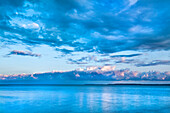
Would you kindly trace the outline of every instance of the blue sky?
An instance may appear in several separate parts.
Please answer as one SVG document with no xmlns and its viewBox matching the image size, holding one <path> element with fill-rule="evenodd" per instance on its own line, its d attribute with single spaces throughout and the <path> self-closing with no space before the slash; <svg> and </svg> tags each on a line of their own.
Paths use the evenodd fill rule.
<svg viewBox="0 0 170 113">
<path fill-rule="evenodd" d="M 54 70 L 69 71 L 81 68 L 82 69 L 86 69 L 89 67 L 115 66 L 115 70 L 128 69 L 132 71 L 144 72 L 153 71 L 166 72 L 170 71 L 170 18 L 169 7 L 170 1 L 168 0 L 160 1 L 162 0 L 14 0 L 7 0 L 3 1 L 1 0 L 0 3 L 0 74 L 15 74 L 26 73 L 45 72 L 49 72 Z"/>
</svg>

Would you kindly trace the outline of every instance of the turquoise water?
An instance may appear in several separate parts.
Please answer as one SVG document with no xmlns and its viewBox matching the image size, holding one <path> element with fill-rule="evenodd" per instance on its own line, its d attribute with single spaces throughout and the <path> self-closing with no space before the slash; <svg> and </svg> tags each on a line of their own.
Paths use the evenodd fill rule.
<svg viewBox="0 0 170 113">
<path fill-rule="evenodd" d="M 131 113 L 143 113 L 166 113 L 170 112 L 170 86 L 127 86 L 121 86 L 0 86 L 0 113 L 118 113 L 122 112 Z"/>
</svg>

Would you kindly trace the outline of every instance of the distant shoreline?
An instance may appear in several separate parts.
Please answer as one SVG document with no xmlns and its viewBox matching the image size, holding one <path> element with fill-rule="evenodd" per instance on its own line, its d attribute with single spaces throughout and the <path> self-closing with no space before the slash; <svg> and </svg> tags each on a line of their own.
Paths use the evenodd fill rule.
<svg viewBox="0 0 170 113">
<path fill-rule="evenodd" d="M 114 84 L 0 84 L 0 86 L 129 86 L 127 85 L 132 86 L 170 86 L 170 84 L 140 84 L 136 83 L 138 84 L 132 83 L 134 84 L 130 83 L 129 84 L 127 83 L 128 84 L 122 83 L 118 83 Z"/>
</svg>

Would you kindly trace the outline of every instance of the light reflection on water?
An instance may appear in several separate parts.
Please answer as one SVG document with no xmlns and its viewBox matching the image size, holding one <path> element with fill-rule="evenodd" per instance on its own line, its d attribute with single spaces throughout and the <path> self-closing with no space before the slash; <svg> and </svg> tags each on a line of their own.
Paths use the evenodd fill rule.
<svg viewBox="0 0 170 113">
<path fill-rule="evenodd" d="M 102 113 L 119 112 L 145 112 L 143 113 L 151 112 L 149 113 L 156 112 L 161 112 L 168 113 L 170 110 L 170 86 L 0 86 L 0 113 L 10 113 L 8 112 L 15 113 L 51 113 L 55 112 L 59 113 L 76 112 L 85 113 L 92 112 L 90 113 L 98 112 L 96 113 L 104 112 Z"/>
</svg>

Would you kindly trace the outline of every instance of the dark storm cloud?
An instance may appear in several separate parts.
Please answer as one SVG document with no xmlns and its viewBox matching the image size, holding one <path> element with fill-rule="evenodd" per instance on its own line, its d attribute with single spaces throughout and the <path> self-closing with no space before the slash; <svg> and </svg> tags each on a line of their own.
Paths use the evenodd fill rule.
<svg viewBox="0 0 170 113">
<path fill-rule="evenodd" d="M 1 43 L 5 38 L 7 42 L 15 39 L 29 45 L 44 44 L 49 45 L 53 47 L 59 47 L 63 45 L 67 45 L 75 49 L 72 51 L 64 49 L 57 49 L 57 51 L 61 51 L 65 53 L 70 53 L 76 51 L 82 51 L 103 53 L 110 53 L 128 50 L 170 50 L 170 26 L 169 21 L 170 15 L 169 10 L 170 10 L 169 6 L 170 2 L 169 0 L 159 1 L 161 0 L 134 0 L 106 1 L 102 1 L 94 0 L 96 1 L 85 0 L 81 1 L 77 0 L 49 0 L 51 1 L 43 0 L 36 0 L 32 1 L 28 0 L 6 0 L 4 1 L 0 1 L 0 39 Z"/>
<path fill-rule="evenodd" d="M 149 63 L 142 63 L 136 64 L 137 67 L 141 67 L 150 66 L 163 65 L 170 65 L 170 60 L 155 60 Z"/>
<path fill-rule="evenodd" d="M 10 52 L 7 56 L 12 55 L 16 55 L 27 56 L 40 57 L 42 55 L 38 54 L 37 54 L 27 51 L 23 52 L 25 51 L 23 51 L 14 50 Z"/>
</svg>

